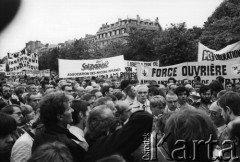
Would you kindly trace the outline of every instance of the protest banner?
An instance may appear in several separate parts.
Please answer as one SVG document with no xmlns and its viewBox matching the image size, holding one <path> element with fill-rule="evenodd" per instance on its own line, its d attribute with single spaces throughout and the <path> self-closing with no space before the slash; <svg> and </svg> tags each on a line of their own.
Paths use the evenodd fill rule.
<svg viewBox="0 0 240 162">
<path fill-rule="evenodd" d="M 33 53 L 29 52 L 26 48 L 22 50 L 22 51 L 14 53 L 8 53 L 8 59 L 9 71 L 12 72 L 20 72 L 24 70 L 38 70 L 38 57 L 37 53 Z"/>
<path fill-rule="evenodd" d="M 239 82 L 240 80 L 240 61 L 229 61 L 225 62 L 221 61 L 218 61 L 214 62 L 187 62 L 175 65 L 163 67 L 146 67 L 139 65 L 137 67 L 139 81 L 140 79 L 142 83 L 147 82 L 150 80 L 156 80 L 160 85 L 160 83 L 165 84 L 170 77 L 174 78 L 179 82 L 184 79 L 189 79 L 192 83 L 194 79 L 194 76 L 200 76 L 202 80 L 202 83 L 207 84 L 211 83 L 212 81 L 216 79 L 217 76 L 223 76 L 225 79 L 225 81 L 230 81 L 234 83 Z"/>
<path fill-rule="evenodd" d="M 0 72 L 5 72 L 6 70 L 6 64 L 0 64 Z"/>
<path fill-rule="evenodd" d="M 211 49 L 205 46 L 199 42 L 198 49 L 198 62 L 207 61 L 205 62 L 218 61 L 233 61 L 237 59 L 238 61 L 240 58 L 240 41 L 233 44 L 229 45 L 222 49 L 218 51 L 214 50 Z"/>
<path fill-rule="evenodd" d="M 19 72 L 5 72 L 5 76 L 11 76 L 26 75 L 32 77 L 41 77 L 43 76 L 50 77 L 50 69 L 45 69 L 47 70 L 38 70 L 30 71 L 30 70 Z"/>
<path fill-rule="evenodd" d="M 120 75 L 121 76 L 125 77 L 123 78 L 133 79 L 137 79 L 137 64 L 138 64 L 149 67 L 159 67 L 159 61 L 146 62 L 142 61 L 134 61 L 127 60 L 123 61 L 125 62 L 125 72 L 121 72 Z"/>
<path fill-rule="evenodd" d="M 119 56 L 113 57 L 108 58 L 91 60 L 74 60 L 58 59 L 59 69 L 59 77 L 62 78 L 67 78 L 84 77 L 102 75 L 109 75 L 115 73 L 125 72 L 124 61 L 123 55 Z"/>
</svg>

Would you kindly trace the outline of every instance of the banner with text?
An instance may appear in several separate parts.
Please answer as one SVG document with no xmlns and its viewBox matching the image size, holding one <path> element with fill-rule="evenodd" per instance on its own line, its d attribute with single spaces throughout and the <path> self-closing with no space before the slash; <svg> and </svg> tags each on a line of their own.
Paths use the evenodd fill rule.
<svg viewBox="0 0 240 162">
<path fill-rule="evenodd" d="M 0 64 L 0 72 L 5 72 L 6 70 L 6 64 Z"/>
<path fill-rule="evenodd" d="M 211 49 L 205 46 L 199 42 L 198 49 L 198 62 L 207 61 L 229 61 L 239 60 L 240 56 L 240 41 L 233 44 L 229 45 L 222 49 L 218 51 L 214 50 Z"/>
<path fill-rule="evenodd" d="M 193 82 L 195 76 L 197 75 L 201 77 L 202 81 L 202 83 L 207 84 L 211 83 L 211 81 L 215 80 L 217 76 L 223 76 L 225 79 L 225 81 L 230 81 L 234 83 L 239 82 L 240 80 L 240 61 L 229 61 L 225 62 L 221 61 L 217 61 L 215 62 L 187 62 L 175 65 L 163 67 L 146 67 L 139 65 L 137 67 L 139 81 L 140 79 L 142 83 L 148 82 L 150 80 L 156 80 L 160 85 L 160 83 L 165 84 L 170 77 L 174 78 L 179 82 L 184 79 L 187 79 Z"/>
<path fill-rule="evenodd" d="M 29 71 L 15 72 L 5 72 L 5 75 L 7 76 L 11 76 L 26 75 L 32 77 L 41 77 L 43 76 L 50 77 L 50 69 L 45 69 L 47 70 L 41 70 Z"/>
<path fill-rule="evenodd" d="M 125 72 L 122 72 L 119 74 L 125 78 L 132 79 L 137 79 L 137 64 L 138 64 L 149 67 L 159 67 L 159 61 L 146 62 L 142 61 L 134 61 L 127 60 L 123 61 L 125 62 Z"/>
<path fill-rule="evenodd" d="M 107 75 L 116 74 L 116 73 L 120 74 L 120 72 L 125 72 L 124 60 L 123 55 L 119 56 L 113 57 L 108 58 L 92 60 L 74 60 L 58 59 L 59 69 L 59 77 L 62 78 L 66 78 L 83 77 L 94 76 L 103 75 Z"/>
<path fill-rule="evenodd" d="M 34 53 L 29 52 L 27 49 L 23 49 L 22 51 L 15 53 L 8 53 L 8 59 L 9 71 L 12 72 L 20 72 L 24 70 L 38 70 L 38 57 L 37 53 L 34 52 Z"/>
</svg>

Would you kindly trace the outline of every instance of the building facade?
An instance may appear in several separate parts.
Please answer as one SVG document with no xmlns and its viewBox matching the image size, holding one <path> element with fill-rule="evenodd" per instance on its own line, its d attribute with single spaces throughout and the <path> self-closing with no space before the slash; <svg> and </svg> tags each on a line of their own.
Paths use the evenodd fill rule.
<svg viewBox="0 0 240 162">
<path fill-rule="evenodd" d="M 133 27 L 138 29 L 142 29 L 156 31 L 161 29 L 160 25 L 158 21 L 158 18 L 153 21 L 152 21 L 148 19 L 145 20 L 141 19 L 139 15 L 138 14 L 136 18 L 118 19 L 118 21 L 114 23 L 107 25 L 109 24 L 103 24 L 99 29 L 96 34 L 94 42 L 101 48 L 113 41 L 120 41 L 124 43 L 127 42 L 126 37 L 130 36 L 129 35 L 130 29 Z"/>
</svg>

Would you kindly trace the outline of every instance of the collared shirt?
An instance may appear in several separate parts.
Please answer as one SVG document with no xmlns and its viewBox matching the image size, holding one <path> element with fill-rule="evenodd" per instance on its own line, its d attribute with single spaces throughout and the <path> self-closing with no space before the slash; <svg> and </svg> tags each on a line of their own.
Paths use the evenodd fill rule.
<svg viewBox="0 0 240 162">
<path fill-rule="evenodd" d="M 173 111 L 169 109 L 167 105 L 166 106 L 164 112 L 165 113 L 170 113 L 175 112 L 180 110 L 178 107 Z"/>
<path fill-rule="evenodd" d="M 150 104 L 149 100 L 146 100 L 144 104 L 140 103 L 137 99 L 136 96 L 135 98 L 132 105 L 130 106 L 131 110 L 132 113 L 136 112 L 138 110 L 143 110 L 149 112 L 151 115 L 152 113 L 152 112 L 150 108 Z"/>
</svg>

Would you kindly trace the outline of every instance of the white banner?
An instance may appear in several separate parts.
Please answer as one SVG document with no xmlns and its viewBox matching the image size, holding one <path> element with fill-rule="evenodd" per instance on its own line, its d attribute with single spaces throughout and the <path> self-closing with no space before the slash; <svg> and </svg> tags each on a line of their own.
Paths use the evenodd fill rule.
<svg viewBox="0 0 240 162">
<path fill-rule="evenodd" d="M 222 49 L 218 51 L 214 50 L 211 49 L 205 46 L 199 42 L 198 49 L 198 62 L 207 61 L 229 61 L 239 60 L 240 56 L 240 41 L 233 44 L 229 45 Z"/>
<path fill-rule="evenodd" d="M 62 78 L 67 78 L 84 77 L 93 76 L 104 75 L 117 74 L 115 73 L 125 72 L 124 59 L 122 54 L 121 56 L 119 56 L 107 58 L 92 60 L 74 60 L 58 59 L 59 71 L 59 77 Z"/>
<path fill-rule="evenodd" d="M 179 82 L 184 79 L 189 79 L 192 83 L 194 79 L 194 76 L 200 76 L 202 81 L 202 83 L 207 84 L 211 83 L 214 79 L 215 81 L 217 76 L 222 76 L 225 78 L 225 82 L 228 81 L 235 83 L 240 81 L 240 61 L 216 61 L 214 62 L 187 62 L 170 66 L 160 67 L 146 67 L 139 65 L 137 66 L 138 70 L 138 79 L 144 81 L 155 80 L 159 82 L 157 83 L 167 83 L 167 80 L 171 77 L 175 78 L 178 82 Z"/>
<path fill-rule="evenodd" d="M 6 70 L 6 64 L 0 64 L 0 72 L 5 72 Z"/>
<path fill-rule="evenodd" d="M 123 61 L 125 62 L 125 71 L 127 72 L 122 72 L 119 74 L 125 78 L 132 79 L 137 79 L 137 66 L 138 64 L 148 67 L 159 67 L 159 61 L 143 62 L 145 61 L 134 61 L 127 60 Z"/>
<path fill-rule="evenodd" d="M 8 53 L 8 59 L 9 71 L 12 72 L 20 72 L 24 70 L 38 70 L 38 57 L 37 53 L 30 53 L 27 49 L 23 49 L 22 51 L 15 53 Z"/>
<path fill-rule="evenodd" d="M 5 72 L 5 75 L 7 76 L 11 76 L 26 75 L 32 77 L 37 77 L 35 76 L 39 77 L 46 76 L 46 77 L 50 77 L 50 69 L 45 69 L 47 70 L 41 70 L 29 71 L 15 72 Z"/>
</svg>

